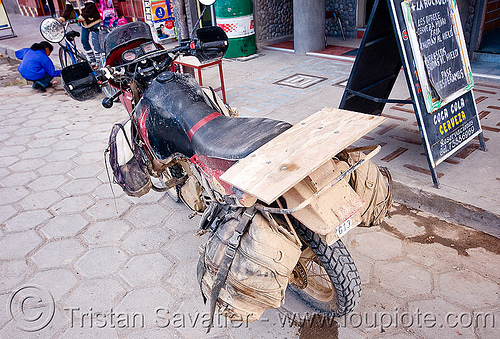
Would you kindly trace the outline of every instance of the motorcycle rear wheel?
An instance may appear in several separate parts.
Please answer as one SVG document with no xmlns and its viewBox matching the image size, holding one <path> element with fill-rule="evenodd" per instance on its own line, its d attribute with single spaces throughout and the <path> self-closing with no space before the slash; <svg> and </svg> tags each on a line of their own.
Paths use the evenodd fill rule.
<svg viewBox="0 0 500 339">
<path fill-rule="evenodd" d="M 361 293 L 361 282 L 358 271 L 351 256 L 340 239 L 329 246 L 315 233 L 306 227 L 296 219 L 291 218 L 293 225 L 304 244 L 303 250 L 299 262 L 301 266 L 301 271 L 306 273 L 306 286 L 298 286 L 294 284 L 289 285 L 291 290 L 296 294 L 305 302 L 321 314 L 328 316 L 341 317 L 353 311 L 356 307 L 360 299 Z"/>
</svg>

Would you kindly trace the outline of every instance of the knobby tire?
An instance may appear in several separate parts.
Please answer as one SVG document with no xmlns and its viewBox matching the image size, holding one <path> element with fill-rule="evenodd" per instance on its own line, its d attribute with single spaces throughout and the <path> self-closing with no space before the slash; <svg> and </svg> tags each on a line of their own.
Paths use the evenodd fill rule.
<svg viewBox="0 0 500 339">
<path fill-rule="evenodd" d="M 315 233 L 306 227 L 296 219 L 291 218 L 293 225 L 296 230 L 298 235 L 307 247 L 303 248 L 304 252 L 309 247 L 314 253 L 329 277 L 334 289 L 332 298 L 327 302 L 315 298 L 293 284 L 290 285 L 291 290 L 295 293 L 309 305 L 321 314 L 330 317 L 341 317 L 353 311 L 356 307 L 360 299 L 361 293 L 361 282 L 358 271 L 351 256 L 345 247 L 341 240 L 339 240 L 329 246 Z"/>
</svg>

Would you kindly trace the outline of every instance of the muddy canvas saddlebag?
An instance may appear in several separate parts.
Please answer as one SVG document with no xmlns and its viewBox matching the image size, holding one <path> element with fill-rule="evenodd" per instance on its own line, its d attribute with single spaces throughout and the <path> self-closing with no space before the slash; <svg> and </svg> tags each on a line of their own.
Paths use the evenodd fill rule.
<svg viewBox="0 0 500 339">
<path fill-rule="evenodd" d="M 113 172 L 114 180 L 129 196 L 139 197 L 147 193 L 151 188 L 151 180 L 145 164 L 143 160 L 139 146 L 131 136 L 131 122 L 129 119 L 127 122 L 115 124 L 112 129 L 109 139 L 108 147 L 106 151 L 109 156 L 109 162 Z"/>
<path fill-rule="evenodd" d="M 364 205 L 357 213 L 361 221 L 360 226 L 370 226 L 379 225 L 390 209 L 392 205 L 392 178 L 388 169 L 384 167 L 379 167 L 370 160 L 367 160 L 353 172 L 348 183 L 364 201 Z M 344 151 L 338 155 L 339 159 L 345 161 L 351 166 L 365 157 L 363 150 L 371 150 L 376 147 L 368 146 Z"/>
<path fill-rule="evenodd" d="M 301 253 L 300 246 L 281 226 L 277 228 L 272 226 L 263 216 L 258 213 L 251 218 L 244 214 L 219 226 L 206 243 L 198 264 L 198 279 L 203 296 L 211 301 L 211 307 L 217 308 L 218 312 L 232 320 L 249 322 L 258 320 L 266 308 L 279 308 L 283 302 L 289 279 Z M 234 246 L 234 241 L 239 233 L 243 218 L 247 219 L 247 226 L 240 238 L 239 245 Z M 226 279 L 221 282 L 219 277 L 226 268 L 228 270 Z M 235 255 L 228 266 L 225 262 L 230 254 Z M 217 284 L 221 284 L 220 292 L 214 293 Z"/>
</svg>

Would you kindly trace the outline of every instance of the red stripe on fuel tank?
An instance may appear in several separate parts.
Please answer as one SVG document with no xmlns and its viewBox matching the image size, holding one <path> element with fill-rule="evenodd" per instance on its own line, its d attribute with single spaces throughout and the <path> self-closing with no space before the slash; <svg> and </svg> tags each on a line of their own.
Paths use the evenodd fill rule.
<svg viewBox="0 0 500 339">
<path fill-rule="evenodd" d="M 223 115 L 218 112 L 215 112 L 211 114 L 198 121 L 189 131 L 188 134 L 189 140 L 191 141 L 194 134 L 202 127 L 207 123 L 217 117 L 221 115 Z"/>
</svg>

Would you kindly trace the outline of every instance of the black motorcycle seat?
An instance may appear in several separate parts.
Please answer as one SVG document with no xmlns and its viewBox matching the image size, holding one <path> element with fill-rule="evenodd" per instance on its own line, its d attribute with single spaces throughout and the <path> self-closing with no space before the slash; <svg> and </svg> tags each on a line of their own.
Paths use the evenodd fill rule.
<svg viewBox="0 0 500 339">
<path fill-rule="evenodd" d="M 190 158 L 195 154 L 227 160 L 240 160 L 292 126 L 288 123 L 265 118 L 231 117 L 220 114 L 208 104 L 200 87 L 192 76 L 178 73 L 164 72 L 157 77 L 145 92 L 135 111 L 136 119 L 144 122 L 143 128 L 153 152 L 160 159 L 165 159 L 175 153 L 181 153 Z"/>
<path fill-rule="evenodd" d="M 200 155 L 230 160 L 238 160 L 244 158 L 254 151 L 291 127 L 291 124 L 281 121 L 265 118 L 230 117 L 222 115 L 219 115 L 206 123 L 193 134 L 191 142 L 196 153 Z"/>
</svg>

